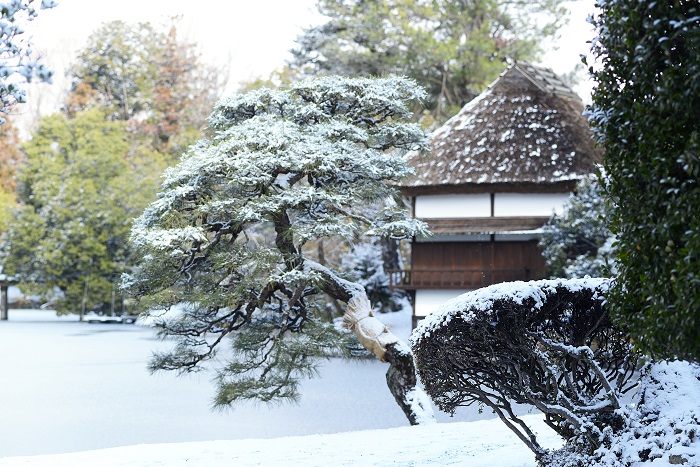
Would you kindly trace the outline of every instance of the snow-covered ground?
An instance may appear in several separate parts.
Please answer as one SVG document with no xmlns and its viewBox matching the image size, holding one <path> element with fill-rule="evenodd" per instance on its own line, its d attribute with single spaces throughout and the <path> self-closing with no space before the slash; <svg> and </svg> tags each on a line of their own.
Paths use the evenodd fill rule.
<svg viewBox="0 0 700 467">
<path fill-rule="evenodd" d="M 208 373 L 179 378 L 169 373 L 149 375 L 144 365 L 152 351 L 164 344 L 156 340 L 151 329 L 132 325 L 79 323 L 75 317 L 56 318 L 51 311 L 10 310 L 10 320 L 0 324 L 0 466 L 121 465 L 139 466 L 162 465 L 205 465 L 275 465 L 298 460 L 298 465 L 425 465 L 429 461 L 436 465 L 534 465 L 534 457 L 498 420 L 476 423 L 454 423 L 494 418 L 488 411 L 479 414 L 477 408 L 466 409 L 453 418 L 439 413 L 437 427 L 410 427 L 385 385 L 386 365 L 376 361 L 353 362 L 333 359 L 323 365 L 320 377 L 304 383 L 300 405 L 263 406 L 249 405 L 221 413 L 209 409 L 213 390 Z M 385 318 L 399 337 L 408 338 L 410 316 L 395 313 Z M 22 458 L 7 457 L 76 452 L 132 445 L 138 446 L 62 456 Z M 262 439 L 321 434 L 324 436 L 276 439 L 274 443 Z M 334 433 L 382 429 L 330 436 Z M 165 445 L 156 443 L 186 443 Z"/>
<path fill-rule="evenodd" d="M 157 466 L 180 467 L 203 466 L 207 467 L 280 466 L 441 466 L 498 467 L 535 466 L 534 456 L 498 419 L 484 421 L 436 424 L 428 426 L 405 427 L 334 434 L 279 438 L 274 440 L 256 439 L 170 444 L 141 445 L 69 454 L 0 459 L 0 467 L 144 467 Z M 537 416 L 530 415 L 523 418 L 542 433 L 547 429 Z M 559 441 L 552 433 L 541 438 L 545 446 L 555 447 Z"/>
</svg>

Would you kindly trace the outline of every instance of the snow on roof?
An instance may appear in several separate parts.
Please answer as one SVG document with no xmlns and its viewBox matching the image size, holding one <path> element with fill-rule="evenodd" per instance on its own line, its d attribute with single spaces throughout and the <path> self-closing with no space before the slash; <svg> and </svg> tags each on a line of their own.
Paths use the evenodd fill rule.
<svg viewBox="0 0 700 467">
<path fill-rule="evenodd" d="M 550 69 L 533 65 L 527 62 L 521 61 L 517 61 L 513 66 L 543 91 L 558 94 L 558 95 L 571 97 L 575 99 L 579 99 L 579 97 L 563 80 Z"/>
<path fill-rule="evenodd" d="M 524 62 L 515 62 L 481 94 L 465 106 L 461 111 L 433 133 L 430 153 L 411 152 L 407 157 L 416 174 L 401 182 L 402 190 L 409 194 L 422 194 L 439 191 L 443 192 L 454 186 L 456 191 L 483 191 L 483 187 L 491 185 L 518 187 L 518 191 L 542 191 L 536 186 L 565 187 L 548 191 L 568 191 L 576 180 L 592 172 L 601 155 L 595 147 L 587 120 L 582 114 L 584 109 L 582 101 L 567 85 L 550 70 Z"/>
</svg>

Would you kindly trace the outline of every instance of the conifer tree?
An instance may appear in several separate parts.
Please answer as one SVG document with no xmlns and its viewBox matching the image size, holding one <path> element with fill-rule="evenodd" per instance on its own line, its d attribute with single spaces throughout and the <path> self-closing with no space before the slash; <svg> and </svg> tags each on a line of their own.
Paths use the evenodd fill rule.
<svg viewBox="0 0 700 467">
<path fill-rule="evenodd" d="M 140 299 L 150 315 L 156 317 L 177 305 L 181 313 L 169 313 L 156 321 L 162 336 L 176 339 L 174 350 L 154 356 L 152 370 L 194 371 L 213 358 L 224 341 L 232 345 L 219 357 L 217 406 L 252 399 L 267 402 L 298 397 L 298 379 L 313 374 L 318 359 L 343 349 L 348 336 L 323 319 L 320 307 L 327 296 L 346 304 L 344 322 L 365 348 L 390 365 L 387 375 L 389 388 L 412 424 L 432 419 L 427 400 L 417 386 L 411 351 L 375 317 L 364 289 L 309 258 L 309 241 L 321 239 L 331 242 L 364 234 L 397 238 L 410 237 L 424 231 L 425 225 L 410 218 L 392 199 L 395 189 L 388 184 L 410 173 L 401 151 L 426 147 L 426 136 L 417 125 L 404 122 L 410 117 L 409 106 L 426 95 L 412 81 L 401 78 L 371 79 L 324 78 L 277 90 L 261 89 L 219 101 L 209 120 L 211 136 L 191 148 L 176 167 L 166 170 L 161 193 L 136 222 L 130 238 L 141 261 L 136 269 L 123 277 L 123 287 Z"/>
<path fill-rule="evenodd" d="M 157 54 L 151 59 L 155 66 L 152 94 L 152 108 L 147 120 L 138 126 L 153 137 L 155 149 L 168 155 L 174 162 L 185 149 L 200 137 L 200 133 L 213 106 L 222 91 L 225 72 L 221 70 L 207 65 L 202 62 L 196 50 L 196 44 L 183 42 L 179 37 L 177 28 L 174 23 L 166 34 L 162 36 L 163 43 L 158 45 Z"/>
<path fill-rule="evenodd" d="M 26 101 L 26 91 L 17 78 L 21 77 L 28 82 L 35 78 L 51 83 L 53 72 L 47 68 L 43 64 L 31 59 L 32 53 L 31 43 L 23 37 L 25 31 L 23 23 L 33 20 L 38 15 L 35 0 L 15 0 L 0 4 L 0 62 L 2 66 L 0 77 L 0 114 L 7 113 L 16 103 L 22 103 Z M 57 6 L 56 2 L 52 0 L 41 0 L 40 9 L 48 9 Z M 0 125 L 6 120 L 0 115 Z"/>
<path fill-rule="evenodd" d="M 65 100 L 64 111 L 70 117 L 80 111 L 100 107 L 106 112 L 109 119 L 129 121 L 130 130 L 152 137 L 151 147 L 174 161 L 189 145 L 197 140 L 214 103 L 222 91 L 224 80 L 222 70 L 203 64 L 196 50 L 196 44 L 185 42 L 178 36 L 176 18 L 166 33 L 148 23 L 133 24 L 120 21 L 105 22 L 89 36 L 87 45 L 78 54 L 69 72 L 73 81 L 71 91 Z"/>
<path fill-rule="evenodd" d="M 609 212 L 602 186 L 595 176 L 590 176 L 579 181 L 575 191 L 564 206 L 564 211 L 560 214 L 553 214 L 549 221 L 543 227 L 540 243 L 547 263 L 548 273 L 554 277 L 576 278 L 591 277 L 608 277 L 615 274 L 616 270 L 614 260 L 614 237 L 607 227 L 607 219 Z"/>
<path fill-rule="evenodd" d="M 87 45 L 80 51 L 76 60 L 67 73 L 73 78 L 73 91 L 66 101 L 69 112 L 76 105 L 80 108 L 86 94 L 90 95 L 90 100 L 96 102 L 106 110 L 108 118 L 116 120 L 128 120 L 138 114 L 150 111 L 152 107 L 154 82 L 157 70 L 152 58 L 158 56 L 160 45 L 164 42 L 163 35 L 148 23 L 129 24 L 122 21 L 114 21 L 104 24 L 89 36 Z"/>
<path fill-rule="evenodd" d="M 18 277 L 23 291 L 42 295 L 53 303 L 59 313 L 78 312 L 84 309 L 110 311 L 113 293 L 118 292 L 118 279 L 125 268 L 129 253 L 127 241 L 132 220 L 154 196 L 156 184 L 163 165 L 157 154 L 143 153 L 127 137 L 125 122 L 105 120 L 105 114 L 97 109 L 77 113 L 73 119 L 60 114 L 44 117 L 32 139 L 23 146 L 26 162 L 18 177 L 18 208 L 3 239 L 4 272 Z"/>
<path fill-rule="evenodd" d="M 503 71 L 505 59 L 533 59 L 538 55 L 540 40 L 554 34 L 561 24 L 565 11 L 562 0 L 366 0 L 317 0 L 317 9 L 328 19 L 327 23 L 306 30 L 297 39 L 297 47 L 292 51 L 294 58 L 290 65 L 295 70 L 310 74 L 331 74 L 347 76 L 382 76 L 398 74 L 413 78 L 428 91 L 426 106 L 435 121 L 443 122 L 478 94 Z"/>
</svg>

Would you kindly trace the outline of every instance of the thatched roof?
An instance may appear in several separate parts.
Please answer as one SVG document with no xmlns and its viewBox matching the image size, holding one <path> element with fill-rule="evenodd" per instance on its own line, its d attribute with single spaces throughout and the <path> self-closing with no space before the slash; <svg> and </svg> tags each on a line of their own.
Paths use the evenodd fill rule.
<svg viewBox="0 0 700 467">
<path fill-rule="evenodd" d="M 571 190 L 578 179 L 592 172 L 601 155 L 594 143 L 586 118 L 582 114 L 584 107 L 580 98 L 559 78 L 550 70 L 523 62 L 517 62 L 509 67 L 489 88 L 472 101 L 433 134 L 430 153 L 409 153 L 409 161 L 417 174 L 401 183 L 402 191 L 410 195 L 434 193 L 459 193 L 505 191 L 514 192 L 563 192 Z"/>
</svg>

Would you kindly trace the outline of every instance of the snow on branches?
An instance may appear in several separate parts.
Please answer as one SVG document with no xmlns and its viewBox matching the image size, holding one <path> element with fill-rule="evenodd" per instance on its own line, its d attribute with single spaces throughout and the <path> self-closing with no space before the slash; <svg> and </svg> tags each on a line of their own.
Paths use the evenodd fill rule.
<svg viewBox="0 0 700 467">
<path fill-rule="evenodd" d="M 614 244 L 615 238 L 606 225 L 609 209 L 603 191 L 603 186 L 595 175 L 580 179 L 574 192 L 566 203 L 562 214 L 553 214 L 549 221 L 543 226 L 540 242 L 549 272 L 554 277 L 581 278 L 586 276 L 597 277 L 610 276 L 616 273 Z M 600 179 L 605 180 L 604 174 Z"/>
<path fill-rule="evenodd" d="M 626 334 L 612 323 L 605 308 L 605 294 L 611 282 L 607 279 L 570 279 L 504 283 L 467 293 L 448 302 L 422 322 L 412 335 L 412 344 L 419 373 L 428 393 L 441 409 L 452 412 L 458 407 L 478 403 L 490 407 L 540 459 L 545 453 L 533 432 L 513 411 L 513 403 L 533 405 L 546 415 L 546 423 L 565 438 L 591 452 L 602 444 L 604 427 L 622 423 L 615 411 L 620 408 L 619 396 L 633 386 L 630 382 L 635 368 L 636 358 Z"/>
<path fill-rule="evenodd" d="M 700 365 L 678 360 L 649 363 L 642 370 L 638 389 L 630 404 L 619 409 L 615 412 L 625 422 L 620 426 L 608 426 L 603 431 L 602 445 L 593 453 L 582 452 L 574 443 L 567 443 L 562 449 L 548 453 L 541 462 L 550 467 L 575 467 L 583 465 L 594 467 L 640 466 L 649 463 L 655 465 L 682 465 L 695 466 L 700 465 L 700 412 L 697 402 L 700 398 Z"/>
<path fill-rule="evenodd" d="M 50 83 L 53 72 L 47 69 L 44 65 L 28 58 L 32 55 L 31 45 L 25 40 L 19 37 L 25 32 L 18 21 L 23 14 L 29 21 L 37 17 L 37 12 L 33 4 L 35 0 L 12 0 L 12 1 L 0 3 L 0 112 L 7 112 L 10 107 L 17 103 L 22 103 L 26 101 L 26 91 L 19 85 L 18 78 L 30 81 L 35 77 Z M 42 0 L 41 9 L 54 8 L 58 4 L 52 0 Z M 0 116 L 0 123 L 4 123 L 5 119 Z"/>
<path fill-rule="evenodd" d="M 423 92 L 407 79 L 359 80 L 339 78 L 325 78 L 319 80 L 300 83 L 287 90 L 263 89 L 225 99 L 217 104 L 209 120 L 214 136 L 195 145 L 176 167 L 166 171 L 162 194 L 139 221 L 139 226 L 148 227 L 167 213 L 192 206 L 184 216 L 193 221 L 206 212 L 210 224 L 213 218 L 220 217 L 233 224 L 261 222 L 275 212 L 288 211 L 293 215 L 293 229 L 302 242 L 311 238 L 327 236 L 351 237 L 361 228 L 398 237 L 409 237 L 425 229 L 422 223 L 411 220 L 403 210 L 389 202 L 395 190 L 386 184 L 410 174 L 410 169 L 397 150 L 426 148 L 426 136 L 418 125 L 401 122 L 410 116 L 406 102 L 422 98 Z M 366 206 L 374 203 L 385 204 L 387 208 L 379 219 L 365 218 Z"/>
<path fill-rule="evenodd" d="M 416 381 L 411 354 L 374 316 L 363 286 L 343 281 L 337 274 L 307 258 L 309 241 L 328 239 L 328 246 L 366 234 L 404 238 L 425 232 L 425 224 L 410 217 L 404 208 L 392 199 L 398 194 L 392 184 L 412 171 L 402 156 L 407 150 L 427 148 L 427 137 L 418 125 L 409 123 L 411 104 L 423 98 L 425 93 L 413 82 L 404 78 L 354 79 L 331 77 L 297 83 L 286 89 L 262 89 L 220 100 L 209 118 L 210 136 L 189 149 L 177 166 L 166 171 L 161 193 L 136 222 L 130 239 L 142 258 L 138 268 L 122 280 L 125 287 L 155 310 L 187 303 L 190 311 L 180 319 L 159 322 L 161 333 L 179 341 L 172 352 L 155 358 L 152 369 L 194 370 L 200 363 L 213 358 L 224 337 L 231 337 L 233 351 L 228 362 L 219 371 L 219 405 L 247 399 L 269 401 L 295 397 L 298 377 L 313 375 L 316 360 L 343 346 L 343 336 L 319 312 L 324 293 L 347 304 L 346 321 L 363 323 L 352 328 L 358 337 L 366 329 L 382 329 L 366 346 L 399 373 L 392 391 L 412 423 L 419 419 L 406 395 L 415 393 Z"/>
</svg>

